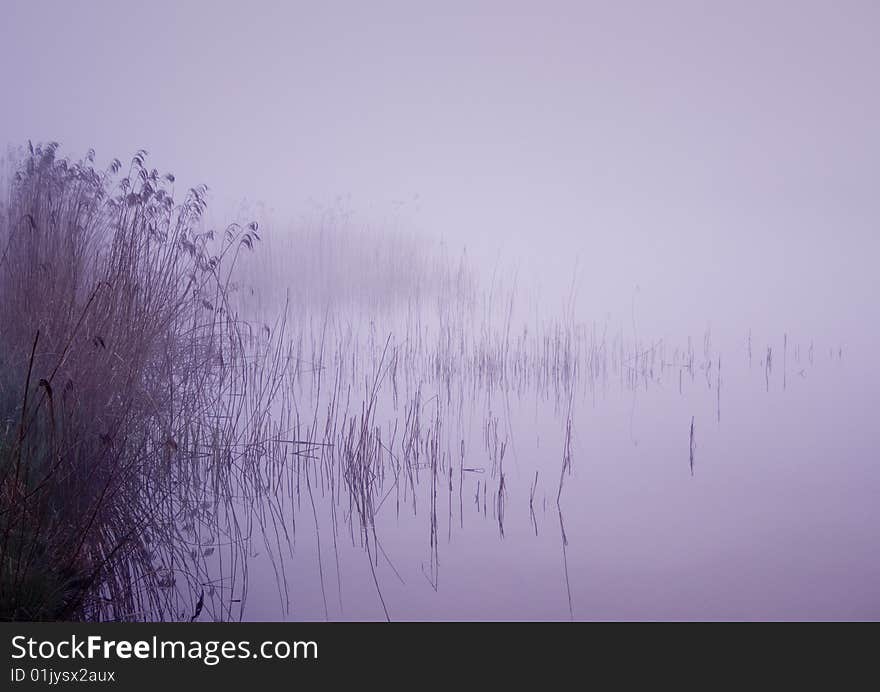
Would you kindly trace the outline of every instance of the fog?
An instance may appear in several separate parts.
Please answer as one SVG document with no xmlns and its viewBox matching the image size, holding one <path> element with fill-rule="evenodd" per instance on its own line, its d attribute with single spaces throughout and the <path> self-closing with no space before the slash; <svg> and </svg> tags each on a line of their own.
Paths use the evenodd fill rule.
<svg viewBox="0 0 880 692">
<path fill-rule="evenodd" d="M 259 325 L 238 341 L 242 360 L 219 366 L 224 387 L 209 404 L 247 421 L 245 435 L 232 424 L 224 432 L 261 450 L 253 469 L 223 477 L 229 506 L 210 520 L 219 523 L 256 505 L 263 536 L 254 539 L 250 610 L 245 613 L 246 590 L 209 595 L 204 608 L 215 618 L 411 619 L 874 618 L 878 613 L 876 430 L 878 319 L 880 92 L 878 86 L 880 7 L 876 2 L 703 2 L 441 3 L 48 2 L 5 0 L 0 25 L 0 140 L 13 167 L 33 144 L 54 142 L 74 161 L 94 149 L 98 169 L 148 150 L 143 170 L 173 171 L 175 196 L 200 183 L 208 185 L 206 227 L 242 222 L 229 242 L 245 274 L 196 308 L 227 315 L 209 328 L 238 330 L 235 308 Z M 225 545 L 206 530 L 192 538 L 195 579 L 147 617 L 189 616 Z M 135 261 L 189 319 L 194 308 L 151 261 L 152 238 Z M 186 468 L 210 454 L 167 433 L 157 448 Z M 187 332 L 171 318 L 161 346 L 179 358 Z M 18 325 L 16 352 L 41 355 L 27 325 Z M 208 410 L 192 377 L 189 409 Z M 159 590 L 176 584 L 147 560 Z M 40 270 L 48 264 L 23 247 L 13 248 Z M 213 360 L 204 358 L 198 376 L 213 381 Z M 132 338 L 132 354 L 161 352 Z M 194 252 L 192 264 L 210 275 L 207 260 Z M 95 238 L 122 236 L 98 223 Z M 16 291 L 29 284 L 8 267 Z"/>
<path fill-rule="evenodd" d="M 151 162 L 187 184 L 208 183 L 215 210 L 232 210 L 243 200 L 266 205 L 279 227 L 314 204 L 333 204 L 338 197 L 363 218 L 402 220 L 413 232 L 443 237 L 491 269 L 500 258 L 551 300 L 566 294 L 577 271 L 584 316 L 628 315 L 636 286 L 645 328 L 699 330 L 710 324 L 860 335 L 871 309 L 878 205 L 876 162 L 880 153 L 880 98 L 872 76 L 880 54 L 874 35 L 880 14 L 875 2 L 737 3 L 709 9 L 702 3 L 444 3 L 442 8 L 417 7 L 411 3 L 168 3 L 54 2 L 5 2 L 0 41 L 5 106 L 0 113 L 0 132 L 10 145 L 56 140 L 73 156 L 95 147 L 100 160 L 130 157 L 138 147 L 149 150 Z"/>
</svg>

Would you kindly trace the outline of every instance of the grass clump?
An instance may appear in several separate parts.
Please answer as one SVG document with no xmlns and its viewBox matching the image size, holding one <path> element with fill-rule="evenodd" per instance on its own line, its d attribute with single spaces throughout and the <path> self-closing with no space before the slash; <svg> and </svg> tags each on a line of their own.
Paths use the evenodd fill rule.
<svg viewBox="0 0 880 692">
<path fill-rule="evenodd" d="M 95 166 L 93 152 L 79 162 L 59 157 L 56 143 L 23 151 L 9 184 L 7 203 L 0 216 L 0 619 L 181 619 L 207 588 L 205 607 L 217 618 L 231 617 L 235 574 L 225 576 L 222 589 L 210 580 L 208 562 L 224 556 L 234 566 L 246 540 L 237 529 L 231 498 L 247 493 L 249 440 L 268 405 L 265 383 L 254 393 L 253 380 L 280 378 L 280 359 L 250 361 L 241 323 L 229 306 L 229 286 L 237 255 L 259 240 L 256 226 L 230 226 L 219 238 L 203 228 L 206 188 L 191 188 L 178 200 L 174 177 L 146 167 L 146 152 L 139 151 L 126 169 L 115 159 L 106 171 Z"/>
</svg>

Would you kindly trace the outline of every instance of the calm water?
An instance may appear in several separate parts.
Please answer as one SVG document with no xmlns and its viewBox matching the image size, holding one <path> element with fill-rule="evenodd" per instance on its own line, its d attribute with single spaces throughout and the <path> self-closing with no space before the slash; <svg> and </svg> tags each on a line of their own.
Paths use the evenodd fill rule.
<svg viewBox="0 0 880 692">
<path fill-rule="evenodd" d="M 249 566 L 244 619 L 385 619 L 400 620 L 489 619 L 762 619 L 877 618 L 880 614 L 880 540 L 876 500 L 880 487 L 875 423 L 877 381 L 869 353 L 814 339 L 784 341 L 781 334 L 754 340 L 750 360 L 747 333 L 729 343 L 706 345 L 702 335 L 678 347 L 654 343 L 636 348 L 607 338 L 603 351 L 586 335 L 573 350 L 578 372 L 552 375 L 556 356 L 540 356 L 538 345 L 523 346 L 519 370 L 489 376 L 486 363 L 450 373 L 443 364 L 468 362 L 468 346 L 432 335 L 418 348 L 393 337 L 386 348 L 382 330 L 373 325 L 367 338 L 327 336 L 320 394 L 315 372 L 291 378 L 292 405 L 301 418 L 295 437 L 302 440 L 315 417 L 319 422 L 313 438 L 336 445 L 311 448 L 313 458 L 292 461 L 264 504 Z M 339 431 L 352 424 L 353 439 L 363 439 L 364 402 L 378 381 L 374 410 L 366 412 L 373 454 L 362 486 L 353 481 Z M 364 521 L 352 496 L 364 489 L 370 508 Z M 570 418 L 570 472 L 562 473 Z M 321 433 L 333 419 L 336 433 Z M 692 468 L 690 427 L 694 422 Z"/>
</svg>

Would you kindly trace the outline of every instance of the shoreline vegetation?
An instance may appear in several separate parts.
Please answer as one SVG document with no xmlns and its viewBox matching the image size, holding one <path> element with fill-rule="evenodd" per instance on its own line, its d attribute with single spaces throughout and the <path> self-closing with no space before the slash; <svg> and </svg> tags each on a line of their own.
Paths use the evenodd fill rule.
<svg viewBox="0 0 880 692">
<path fill-rule="evenodd" d="M 0 221 L 0 507 L 0 618 L 10 620 L 183 618 L 203 609 L 208 599 L 218 617 L 228 617 L 233 582 L 242 579 L 247 537 L 229 510 L 233 485 L 237 495 L 248 492 L 248 475 L 257 458 L 250 452 L 281 379 L 283 365 L 278 348 L 264 349 L 257 360 L 245 348 L 245 325 L 230 307 L 230 285 L 240 253 L 252 251 L 260 239 L 257 224 L 228 226 L 220 237 L 201 229 L 206 189 L 200 186 L 175 196 L 175 179 L 146 166 L 146 152 L 138 151 L 127 168 L 115 159 L 107 171 L 96 170 L 93 152 L 77 163 L 58 156 L 58 144 L 28 146 L 10 182 L 8 205 Z M 183 526 L 225 537 L 224 589 L 204 590 L 211 578 L 182 553 L 200 548 L 183 535 Z M 278 324 L 279 344 L 286 325 Z"/>
<path fill-rule="evenodd" d="M 258 223 L 232 223 L 218 233 L 206 227 L 206 187 L 177 191 L 175 177 L 148 167 L 146 151 L 101 170 L 92 151 L 79 162 L 60 157 L 56 143 L 28 147 L 17 156 L 0 210 L 0 620 L 238 620 L 244 617 L 251 568 L 277 585 L 279 618 L 292 614 L 293 552 L 302 533 L 297 561 L 314 564 L 324 618 L 344 612 L 342 567 L 349 549 L 357 553 L 379 617 L 393 618 L 396 608 L 383 594 L 383 577 L 405 581 L 380 537 L 382 528 L 405 519 L 426 536 L 420 575 L 435 592 L 440 586 L 440 552 L 470 515 L 495 524 L 499 541 L 511 537 L 511 512 L 526 511 L 536 538 L 542 513 L 558 513 L 551 539 L 560 545 L 568 614 L 577 617 L 568 571 L 566 507 L 574 503 L 578 469 L 587 468 L 578 444 L 578 412 L 617 392 L 627 399 L 630 441 L 637 392 L 663 390 L 681 401 L 680 456 L 669 463 L 689 477 L 695 476 L 695 430 L 722 423 L 721 353 L 709 332 L 682 345 L 640 338 L 635 319 L 621 329 L 576 320 L 574 287 L 561 312 L 546 314 L 495 273 L 483 286 L 463 253 L 459 259 L 406 234 L 355 228 L 341 215 L 329 214 L 265 241 Z M 804 376 L 824 348 L 786 335 L 766 347 L 750 331 L 739 358 L 767 393 Z M 532 456 L 523 453 L 512 410 L 531 401 L 529 425 L 544 417 Z M 827 351 L 832 360 L 842 359 L 841 347 Z"/>
<path fill-rule="evenodd" d="M 458 305 L 473 303 L 477 287 L 463 256 L 457 264 L 406 234 L 353 228 L 341 214 L 327 214 L 277 240 L 272 253 L 260 252 L 261 232 L 257 222 L 229 224 L 221 233 L 206 229 L 207 187 L 177 191 L 175 177 L 147 166 L 147 151 L 138 151 L 127 167 L 115 158 L 105 171 L 96 166 L 94 150 L 78 162 L 62 157 L 55 142 L 16 152 L 0 209 L 0 483 L 0 620 L 235 620 L 243 615 L 253 538 L 260 539 L 265 505 L 271 503 L 285 468 L 309 481 L 308 459 L 334 442 L 316 442 L 325 333 L 340 302 L 369 314 L 403 304 L 420 326 L 412 308 L 440 295 Z M 303 406 L 316 414 L 313 425 L 301 424 L 292 389 L 304 376 L 318 373 L 318 393 Z M 348 438 L 351 469 L 374 462 L 372 450 Z M 288 313 L 298 315 L 297 332 L 288 334 Z M 353 474 L 345 480 L 370 486 L 372 479 Z"/>
</svg>

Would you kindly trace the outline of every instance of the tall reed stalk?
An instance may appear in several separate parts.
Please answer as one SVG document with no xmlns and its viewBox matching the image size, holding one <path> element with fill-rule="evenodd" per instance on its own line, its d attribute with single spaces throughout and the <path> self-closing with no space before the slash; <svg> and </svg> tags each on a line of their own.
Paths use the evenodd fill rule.
<svg viewBox="0 0 880 692">
<path fill-rule="evenodd" d="M 7 619 L 190 619 L 196 595 L 204 594 L 198 607 L 218 619 L 233 617 L 246 540 L 231 499 L 253 496 L 253 447 L 274 389 L 262 383 L 279 379 L 284 366 L 277 350 L 265 349 L 255 360 L 248 346 L 248 330 L 229 306 L 230 288 L 236 256 L 259 240 L 256 227 L 229 226 L 219 239 L 201 226 L 207 189 L 197 186 L 176 199 L 174 177 L 146 167 L 146 152 L 138 151 L 125 172 L 118 159 L 104 172 L 95 166 L 93 152 L 77 163 L 58 156 L 57 143 L 27 148 L 9 185 L 8 206 L 0 219 L 0 586 L 0 617 Z M 222 564 L 220 581 L 214 580 L 216 563 Z"/>
</svg>

